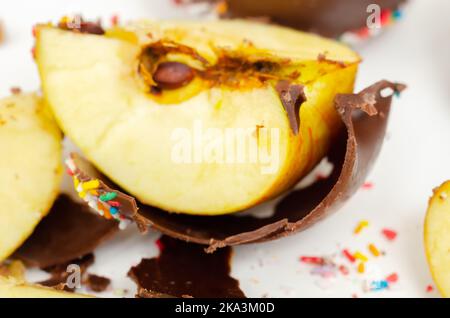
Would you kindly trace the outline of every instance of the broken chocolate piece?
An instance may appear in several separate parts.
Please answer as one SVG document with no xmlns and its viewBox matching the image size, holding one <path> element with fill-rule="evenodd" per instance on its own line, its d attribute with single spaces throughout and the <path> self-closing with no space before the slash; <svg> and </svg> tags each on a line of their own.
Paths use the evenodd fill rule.
<svg viewBox="0 0 450 318">
<path fill-rule="evenodd" d="M 91 291 L 98 292 L 102 292 L 106 290 L 109 286 L 111 282 L 111 280 L 105 277 L 100 276 L 92 274 L 88 274 L 88 275 L 84 283 Z"/>
<path fill-rule="evenodd" d="M 407 0 L 295 0 L 285 0 L 281 1 L 265 0 L 202 0 L 205 1 L 214 2 L 225 1 L 227 10 L 219 14 L 225 18 L 257 18 L 306 31 L 315 32 L 322 35 L 330 37 L 337 37 L 345 32 L 358 30 L 366 26 L 368 17 L 374 12 L 368 10 L 371 4 L 375 4 L 379 6 L 381 10 L 390 12 L 398 9 Z"/>
<path fill-rule="evenodd" d="M 301 104 L 306 101 L 306 97 L 304 93 L 304 86 L 296 84 L 292 84 L 287 81 L 283 80 L 278 82 L 276 86 L 276 90 L 280 97 L 282 103 L 287 113 L 289 119 L 290 125 L 294 134 L 297 135 L 299 131 L 300 121 L 300 115 L 299 113 Z"/>
<path fill-rule="evenodd" d="M 176 89 L 186 85 L 194 78 L 195 74 L 194 70 L 192 68 L 185 64 L 177 62 L 164 62 L 159 64 L 153 75 L 153 80 L 159 85 L 157 86 L 166 89 Z"/>
<path fill-rule="evenodd" d="M 45 268 L 66 263 L 84 256 L 90 253 L 101 243 L 118 230 L 116 221 L 108 221 L 90 212 L 90 208 L 85 205 L 74 201 L 66 195 L 60 195 L 55 202 L 49 214 L 39 223 L 34 232 L 20 248 L 15 253 L 13 257 L 22 260 L 27 266 Z"/>
<path fill-rule="evenodd" d="M 183 242 L 166 236 L 162 236 L 159 242 L 165 247 L 161 249 L 161 253 L 158 257 L 150 259 L 143 259 L 140 264 L 130 269 L 129 276 L 135 281 L 138 286 L 138 292 L 137 296 L 142 297 L 156 298 L 167 297 L 172 297 L 221 298 L 241 298 L 246 297 L 239 287 L 239 282 L 230 276 L 230 263 L 232 252 L 231 248 L 223 249 L 213 254 L 206 254 L 202 246 Z"/>
<path fill-rule="evenodd" d="M 335 102 L 336 107 L 346 127 L 334 144 L 328 155 L 328 159 L 334 166 L 334 170 L 328 178 L 320 180 L 308 187 L 300 190 L 295 190 L 287 195 L 277 204 L 275 213 L 271 217 L 265 218 L 256 218 L 249 216 L 240 216 L 230 215 L 209 217 L 168 213 L 157 208 L 135 202 L 127 194 L 119 193 L 122 197 L 129 201 L 127 205 L 130 209 L 122 212 L 133 217 L 141 230 L 152 227 L 171 237 L 189 242 L 207 245 L 207 252 L 213 252 L 219 248 L 236 245 L 273 240 L 305 229 L 335 211 L 360 188 L 377 157 L 384 139 L 391 104 L 392 96 L 384 97 L 379 93 L 388 88 L 397 93 L 405 89 L 404 85 L 392 83 L 387 81 L 381 81 L 356 94 L 337 95 Z M 88 175 L 87 171 L 83 172 Z"/>
<path fill-rule="evenodd" d="M 50 278 L 44 281 L 37 283 L 44 286 L 51 287 L 62 290 L 70 292 L 74 292 L 75 288 L 70 288 L 67 284 L 67 280 L 69 276 L 74 273 L 68 271 L 68 266 L 74 264 L 79 266 L 80 270 L 80 276 L 83 277 L 89 267 L 94 263 L 95 259 L 93 254 L 88 254 L 78 259 L 75 259 L 66 263 L 53 266 L 43 269 L 47 272 L 51 274 Z"/>
</svg>

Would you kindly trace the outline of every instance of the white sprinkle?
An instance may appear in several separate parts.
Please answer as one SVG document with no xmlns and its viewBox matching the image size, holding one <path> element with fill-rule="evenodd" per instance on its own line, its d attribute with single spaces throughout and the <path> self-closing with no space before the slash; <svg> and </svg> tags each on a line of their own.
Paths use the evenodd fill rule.
<svg viewBox="0 0 450 318">
<path fill-rule="evenodd" d="M 74 163 L 73 159 L 69 158 L 68 157 L 65 161 L 66 166 L 73 172 L 76 170 L 76 165 Z"/>
<path fill-rule="evenodd" d="M 392 88 L 388 87 L 385 88 L 380 91 L 380 95 L 384 98 L 386 98 L 392 96 L 394 94 L 394 90 Z"/>
<path fill-rule="evenodd" d="M 119 229 L 121 230 L 125 230 L 131 222 L 129 221 L 131 220 L 124 219 L 126 220 L 121 220 L 119 224 Z"/>
</svg>

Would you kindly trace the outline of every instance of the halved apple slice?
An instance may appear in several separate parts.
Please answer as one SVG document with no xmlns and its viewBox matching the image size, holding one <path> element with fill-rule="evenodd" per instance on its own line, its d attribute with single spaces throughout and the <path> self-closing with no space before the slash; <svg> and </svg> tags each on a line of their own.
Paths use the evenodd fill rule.
<svg viewBox="0 0 450 318">
<path fill-rule="evenodd" d="M 339 43 L 285 28 L 240 21 L 198 22 L 143 22 L 124 28 L 114 28 L 101 36 L 43 26 L 38 28 L 36 54 L 45 97 L 64 131 L 102 172 L 142 202 L 168 211 L 192 214 L 213 215 L 236 212 L 270 199 L 291 187 L 323 158 L 342 123 L 334 107 L 334 97 L 339 93 L 352 93 L 359 55 Z"/>
<path fill-rule="evenodd" d="M 33 231 L 35 227 L 50 209 L 58 193 L 62 175 L 61 154 L 62 156 L 61 134 L 48 109 L 35 94 L 28 95 L 16 95 L 0 101 L 0 194 L 0 261 L 6 258 L 18 248 Z"/>
<path fill-rule="evenodd" d="M 0 298 L 90 298 L 91 296 L 67 292 L 35 284 L 28 284 L 22 281 L 19 281 L 12 277 L 8 277 L 8 278 L 0 276 Z"/>
<path fill-rule="evenodd" d="M 424 231 L 426 256 L 428 261 L 431 272 L 437 287 L 443 297 L 450 297 L 450 181 L 447 181 L 438 188 L 434 190 L 434 194 L 430 200 L 428 210 L 426 215 Z"/>
</svg>

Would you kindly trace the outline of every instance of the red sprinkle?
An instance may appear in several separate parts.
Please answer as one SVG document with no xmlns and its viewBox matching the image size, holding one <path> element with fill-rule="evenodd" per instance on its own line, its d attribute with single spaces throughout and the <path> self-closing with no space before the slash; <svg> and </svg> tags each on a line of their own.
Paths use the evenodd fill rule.
<svg viewBox="0 0 450 318">
<path fill-rule="evenodd" d="M 111 18 L 111 25 L 113 26 L 117 26 L 119 23 L 119 19 L 118 15 L 113 15 Z"/>
<path fill-rule="evenodd" d="M 33 38 L 36 38 L 37 34 L 36 26 L 35 24 L 32 28 L 32 32 Z"/>
<path fill-rule="evenodd" d="M 352 263 L 354 263 L 356 259 L 355 258 L 347 249 L 344 249 L 342 252 L 345 257 Z"/>
<path fill-rule="evenodd" d="M 398 274 L 394 273 L 390 274 L 390 275 L 386 277 L 386 281 L 389 283 L 394 283 L 398 281 Z"/>
<path fill-rule="evenodd" d="M 69 176 L 74 176 L 74 173 L 68 168 L 67 167 L 66 171 Z"/>
<path fill-rule="evenodd" d="M 160 252 L 160 253 L 164 250 L 165 246 L 164 245 L 161 241 L 161 239 L 159 239 L 155 241 L 155 243 Z"/>
<path fill-rule="evenodd" d="M 320 257 L 316 257 L 302 256 L 301 258 L 300 256 L 300 261 L 308 264 L 323 265 L 325 263 L 324 259 Z"/>
<path fill-rule="evenodd" d="M 429 293 L 433 292 L 434 289 L 432 285 L 428 285 L 426 288 L 426 292 Z"/>
<path fill-rule="evenodd" d="M 340 271 L 342 275 L 348 275 L 349 273 L 349 272 L 348 268 L 344 265 L 340 265 L 339 267 L 339 271 Z"/>
<path fill-rule="evenodd" d="M 365 182 L 362 187 L 362 189 L 366 190 L 370 190 L 373 189 L 374 185 L 372 182 Z"/>
<path fill-rule="evenodd" d="M 385 229 L 382 230 L 382 233 L 385 237 L 387 239 L 390 241 L 392 241 L 396 238 L 397 234 L 398 233 L 390 229 L 385 228 Z"/>
<path fill-rule="evenodd" d="M 108 201 L 108 204 L 111 206 L 115 207 L 119 207 L 121 206 L 120 202 L 116 201 Z"/>
</svg>

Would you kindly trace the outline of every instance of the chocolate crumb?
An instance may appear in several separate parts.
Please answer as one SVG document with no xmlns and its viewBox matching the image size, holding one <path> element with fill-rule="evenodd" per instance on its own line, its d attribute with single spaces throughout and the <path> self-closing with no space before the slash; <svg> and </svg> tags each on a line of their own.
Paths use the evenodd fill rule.
<svg viewBox="0 0 450 318">
<path fill-rule="evenodd" d="M 22 93 L 22 91 L 20 87 L 11 87 L 10 90 L 11 94 L 16 95 L 18 95 Z"/>
<path fill-rule="evenodd" d="M 106 290 L 109 286 L 111 282 L 112 281 L 108 278 L 101 276 L 100 276 L 93 274 L 88 274 L 86 279 L 84 282 L 88 289 L 95 292 L 102 292 Z"/>
</svg>

